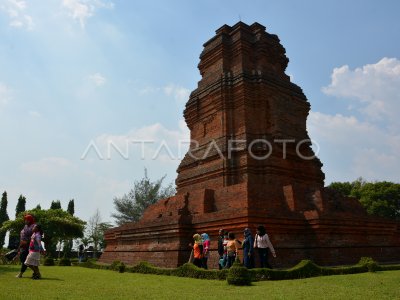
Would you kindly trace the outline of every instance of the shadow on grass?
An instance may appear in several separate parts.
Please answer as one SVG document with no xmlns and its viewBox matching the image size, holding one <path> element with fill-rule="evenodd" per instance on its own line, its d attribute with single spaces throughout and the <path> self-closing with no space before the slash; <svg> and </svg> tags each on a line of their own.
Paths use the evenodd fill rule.
<svg viewBox="0 0 400 300">
<path fill-rule="evenodd" d="M 0 265 L 0 275 L 6 273 L 15 273 L 15 275 L 19 272 L 20 268 L 20 266 L 16 265 Z M 53 277 L 43 277 L 39 280 L 50 281 L 64 281 L 64 279 L 57 278 Z M 31 277 L 31 273 L 30 271 L 26 271 L 28 272 L 24 273 L 23 277 L 17 280 L 25 279 L 26 280 L 32 280 Z"/>
<path fill-rule="evenodd" d="M 39 280 L 42 281 L 64 281 L 64 279 L 57 278 L 43 277 Z"/>
<path fill-rule="evenodd" d="M 57 278 L 51 277 L 43 277 L 37 281 L 64 281 L 64 279 Z M 23 278 L 18 278 L 19 281 L 24 280 L 33 280 L 29 275 L 29 274 L 26 276 L 21 277 Z"/>
</svg>

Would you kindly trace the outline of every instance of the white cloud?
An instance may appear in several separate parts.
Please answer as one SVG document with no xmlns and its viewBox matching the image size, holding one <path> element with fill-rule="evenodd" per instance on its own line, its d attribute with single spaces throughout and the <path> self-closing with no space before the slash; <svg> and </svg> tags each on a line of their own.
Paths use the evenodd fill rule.
<svg viewBox="0 0 400 300">
<path fill-rule="evenodd" d="M 350 181 L 361 176 L 369 180 L 386 180 L 399 182 L 399 177 L 400 161 L 398 152 L 400 148 L 400 135 L 399 131 L 388 130 L 387 127 L 374 122 L 367 118 L 363 122 L 354 116 L 344 116 L 339 114 L 333 115 L 324 114 L 319 112 L 311 112 L 308 121 L 308 129 L 311 137 L 321 146 L 319 156 L 324 165 L 328 183 L 332 181 Z M 387 104 L 387 99 L 382 98 L 383 102 Z M 375 91 L 370 88 L 370 92 Z M 353 94 L 355 98 L 358 95 Z"/>
<path fill-rule="evenodd" d="M 93 83 L 97 86 L 101 86 L 105 84 L 106 83 L 106 79 L 102 74 L 98 73 L 94 73 L 94 74 L 88 76 L 89 81 Z"/>
<path fill-rule="evenodd" d="M 398 117 L 400 113 L 400 60 L 393 58 L 385 58 L 374 64 L 368 64 L 362 67 L 352 70 L 346 65 L 334 69 L 331 78 L 331 82 L 329 86 L 321 88 L 325 94 L 347 99 L 351 101 L 350 107 L 356 105 L 361 113 L 367 117 L 372 121 L 387 121 L 391 123 L 390 125 L 400 129 L 400 118 Z"/>
<path fill-rule="evenodd" d="M 81 28 L 85 28 L 86 20 L 94 15 L 96 9 L 101 8 L 111 9 L 115 6 L 113 2 L 108 2 L 97 0 L 62 0 L 62 6 L 68 11 L 68 15 L 75 20 L 79 21 Z"/>
<path fill-rule="evenodd" d="M 0 10 L 7 14 L 9 18 L 9 25 L 12 27 L 21 28 L 25 28 L 28 30 L 32 30 L 34 27 L 34 23 L 32 17 L 28 14 L 26 12 L 28 6 L 26 1 L 18 0 L 4 0 L 0 5 Z"/>
<path fill-rule="evenodd" d="M 11 89 L 6 85 L 0 82 L 0 108 L 7 105 L 11 99 Z"/>
<path fill-rule="evenodd" d="M 395 58 L 384 58 L 375 64 L 369 64 L 352 70 L 346 65 L 333 70 L 330 85 L 321 89 L 325 94 L 335 96 L 349 102 L 348 107 L 350 111 L 355 108 L 360 112 L 359 118 L 353 115 L 345 116 L 340 114 L 332 115 L 315 112 L 311 112 L 308 121 L 310 136 L 318 142 L 321 147 L 320 155 L 322 161 L 325 165 L 324 169 L 329 171 L 328 179 L 337 181 L 352 180 L 360 176 L 364 177 L 369 180 L 389 180 L 399 182 L 400 161 L 398 152 L 400 148 L 400 103 L 400 61 Z"/>
<path fill-rule="evenodd" d="M 157 123 L 137 129 L 133 129 L 128 133 L 119 135 L 107 134 L 103 134 L 95 138 L 95 145 L 103 159 L 112 159 L 116 157 L 125 157 L 125 159 L 135 161 L 139 160 L 163 162 L 169 164 L 176 164 L 181 159 L 188 149 L 188 142 L 190 138 L 189 131 L 184 120 L 179 121 L 179 129 L 175 130 L 166 129 L 162 124 Z M 98 156 L 93 147 L 92 151 L 86 156 L 93 158 Z"/>
<path fill-rule="evenodd" d="M 399 177 L 400 161 L 398 158 L 398 149 L 400 149 L 400 133 L 395 134 L 368 122 L 362 122 L 353 116 L 333 115 L 324 114 L 319 112 L 311 112 L 308 121 L 308 128 L 311 138 L 317 142 L 321 146 L 319 155 L 324 165 L 324 170 L 327 171 L 327 178 L 331 181 L 339 181 L 352 180 L 361 176 L 369 180 L 389 180 L 399 182 Z"/>
<path fill-rule="evenodd" d="M 173 96 L 176 100 L 180 102 L 184 102 L 188 100 L 190 95 L 190 90 L 180 86 L 178 86 L 174 84 L 169 84 L 163 88 L 164 93 L 168 96 Z"/>
</svg>

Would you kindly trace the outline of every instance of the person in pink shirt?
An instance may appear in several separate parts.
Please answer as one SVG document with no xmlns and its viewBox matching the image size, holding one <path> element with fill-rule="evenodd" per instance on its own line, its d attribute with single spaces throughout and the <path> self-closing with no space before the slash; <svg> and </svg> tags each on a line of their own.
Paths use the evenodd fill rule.
<svg viewBox="0 0 400 300">
<path fill-rule="evenodd" d="M 33 270 L 33 274 L 32 279 L 40 279 L 41 275 L 39 271 L 40 257 L 40 253 L 44 251 L 43 250 L 41 242 L 42 236 L 42 230 L 40 225 L 36 224 L 33 229 L 33 234 L 32 234 L 29 246 L 29 253 L 25 261 L 25 265 L 32 269 Z"/>
</svg>

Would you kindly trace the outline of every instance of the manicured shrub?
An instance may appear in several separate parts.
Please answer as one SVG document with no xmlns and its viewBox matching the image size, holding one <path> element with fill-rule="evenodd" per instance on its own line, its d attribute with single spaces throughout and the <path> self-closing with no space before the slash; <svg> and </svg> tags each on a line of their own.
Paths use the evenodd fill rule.
<svg viewBox="0 0 400 300">
<path fill-rule="evenodd" d="M 122 261 L 116 260 L 112 262 L 110 266 L 110 269 L 114 270 L 118 270 L 118 266 L 122 263 L 120 262 Z"/>
<path fill-rule="evenodd" d="M 147 262 L 138 262 L 140 263 L 130 269 L 130 271 L 134 273 L 151 274 L 160 274 L 161 272 L 159 269 Z"/>
<path fill-rule="evenodd" d="M 358 263 L 358 265 L 365 265 L 372 262 L 376 262 L 370 257 L 361 257 Z"/>
<path fill-rule="evenodd" d="M 44 261 L 43 265 L 46 266 L 54 266 L 55 264 L 54 259 L 50 257 L 47 257 Z"/>
<path fill-rule="evenodd" d="M 60 259 L 60 260 L 58 264 L 60 266 L 71 266 L 71 262 L 69 258 L 64 258 Z"/>
<path fill-rule="evenodd" d="M 367 262 L 367 267 L 369 272 L 375 272 L 379 270 L 379 267 L 377 263 L 375 262 L 369 262 L 368 264 Z"/>
<path fill-rule="evenodd" d="M 309 260 L 303 260 L 293 267 L 289 269 L 274 269 L 262 268 L 249 270 L 242 266 L 238 261 L 230 269 L 216 270 L 207 270 L 197 267 L 191 263 L 187 263 L 177 268 L 159 268 L 154 266 L 147 262 L 141 262 L 135 266 L 129 267 L 119 261 L 114 261 L 111 265 L 99 264 L 92 259 L 78 265 L 79 266 L 98 269 L 113 270 L 121 272 L 130 272 L 134 273 L 164 275 L 202 279 L 223 280 L 227 279 L 229 284 L 246 285 L 253 281 L 293 279 L 332 275 L 349 274 L 364 273 L 369 271 L 372 272 L 379 270 L 400 270 L 400 265 L 387 265 L 382 266 L 378 264 L 370 258 L 362 258 L 358 264 L 352 266 L 332 267 L 321 267 Z"/>
<path fill-rule="evenodd" d="M 117 267 L 118 268 L 118 272 L 120 273 L 124 273 L 126 268 L 125 264 L 122 262 L 120 262 Z"/>
<path fill-rule="evenodd" d="M 369 272 L 375 272 L 379 270 L 380 268 L 377 263 L 378 262 L 374 261 L 371 257 L 361 257 L 359 262 L 358 265 L 360 265 L 364 267 L 366 267 Z"/>
<path fill-rule="evenodd" d="M 383 271 L 394 270 L 400 270 L 400 265 L 379 265 L 378 268 L 379 266 L 379 270 Z"/>
<path fill-rule="evenodd" d="M 81 262 L 83 263 L 78 264 L 78 266 L 83 267 L 95 269 L 97 269 L 112 270 L 111 265 L 102 264 L 98 264 L 93 260 L 88 260 L 85 262 Z"/>
<path fill-rule="evenodd" d="M 236 261 L 229 270 L 228 273 L 227 280 L 228 284 L 233 285 L 240 286 L 251 285 L 251 279 L 252 279 L 248 269 L 241 264 L 240 262 Z"/>
</svg>

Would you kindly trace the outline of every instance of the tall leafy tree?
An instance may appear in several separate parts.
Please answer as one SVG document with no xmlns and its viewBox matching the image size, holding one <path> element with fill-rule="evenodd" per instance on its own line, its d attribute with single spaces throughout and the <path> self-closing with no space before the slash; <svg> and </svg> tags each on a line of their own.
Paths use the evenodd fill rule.
<svg viewBox="0 0 400 300">
<path fill-rule="evenodd" d="M 68 204 L 67 211 L 69 213 L 73 216 L 75 212 L 74 205 L 74 199 L 71 199 Z"/>
<path fill-rule="evenodd" d="M 350 183 L 348 182 L 333 182 L 329 187 L 339 191 L 346 196 L 352 196 L 357 198 L 367 211 L 369 214 L 391 219 L 396 220 L 400 220 L 400 184 L 386 181 L 378 182 L 366 182 L 364 179 L 360 178 Z"/>
<path fill-rule="evenodd" d="M 56 201 L 52 201 L 50 208 L 51 209 L 62 209 L 60 200 L 54 200 Z"/>
<path fill-rule="evenodd" d="M 22 195 L 20 195 L 18 199 L 18 201 L 16 207 L 16 212 L 15 217 L 17 217 L 20 213 L 25 211 L 26 209 L 26 197 L 25 197 Z"/>
<path fill-rule="evenodd" d="M 101 249 L 105 247 L 104 238 L 104 232 L 112 227 L 111 223 L 103 222 L 99 211 L 98 208 L 95 213 L 89 220 L 87 224 L 86 231 L 86 235 L 87 239 L 91 241 L 92 244 L 93 242 L 93 251 L 94 249 L 93 257 L 96 258 L 98 253 Z"/>
<path fill-rule="evenodd" d="M 331 188 L 339 192 L 343 195 L 346 196 L 350 196 L 353 188 L 353 183 L 347 182 L 332 182 L 329 186 L 329 188 Z"/>
<path fill-rule="evenodd" d="M 8 202 L 7 197 L 7 193 L 5 190 L 2 195 L 0 206 L 0 227 L 2 226 L 4 222 L 9 220 L 9 217 L 7 211 Z M 5 238 L 6 232 L 0 232 L 0 249 L 3 248 L 5 242 Z"/>
<path fill-rule="evenodd" d="M 15 217 L 17 218 L 17 216 L 26 210 L 26 197 L 25 197 L 22 195 L 20 195 L 17 202 L 15 213 Z M 19 233 L 17 232 L 10 232 L 8 246 L 9 249 L 15 249 L 18 247 L 19 241 Z"/>
<path fill-rule="evenodd" d="M 121 225 L 130 222 L 137 222 L 141 217 L 147 207 L 155 203 L 161 199 L 167 198 L 173 196 L 175 193 L 175 189 L 171 184 L 164 188 L 162 187 L 162 183 L 165 178 L 165 176 L 158 180 L 152 181 L 148 178 L 146 168 L 145 170 L 145 176 L 140 180 L 134 182 L 134 187 L 129 192 L 129 193 L 119 198 L 117 197 L 113 200 L 116 213 L 113 213 L 111 216 L 116 219 L 116 224 Z"/>
<path fill-rule="evenodd" d="M 86 222 L 76 217 L 72 216 L 67 212 L 60 209 L 54 209 L 44 210 L 35 209 L 25 212 L 32 215 L 33 215 L 37 223 L 40 223 L 44 232 L 43 242 L 47 251 L 51 256 L 55 257 L 56 253 L 56 246 L 59 240 L 66 240 L 83 237 L 84 229 Z M 0 232 L 10 231 L 13 233 L 17 233 L 24 227 L 24 218 L 23 220 L 24 213 L 20 213 L 15 220 L 6 221 L 0 229 Z"/>
<path fill-rule="evenodd" d="M 70 256 L 73 245 L 73 240 L 71 239 L 64 241 L 63 249 L 64 257 L 68 257 Z M 73 216 L 75 211 L 74 208 L 74 199 L 71 199 L 68 204 L 67 208 L 67 212 L 71 215 Z"/>
</svg>

